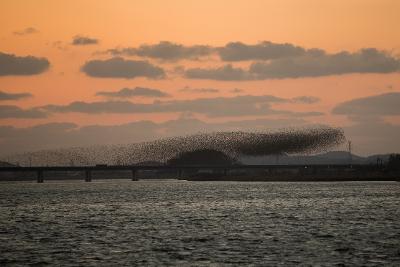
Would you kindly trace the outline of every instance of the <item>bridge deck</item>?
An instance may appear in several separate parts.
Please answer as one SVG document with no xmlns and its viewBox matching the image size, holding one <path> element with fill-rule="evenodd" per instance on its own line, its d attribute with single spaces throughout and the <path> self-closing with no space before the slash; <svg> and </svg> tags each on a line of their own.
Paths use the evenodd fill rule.
<svg viewBox="0 0 400 267">
<path fill-rule="evenodd" d="M 168 165 L 155 166 L 143 165 L 107 165 L 85 166 L 45 166 L 23 167 L 0 167 L 0 173 L 9 173 L 14 174 L 22 172 L 26 173 L 31 172 L 36 173 L 36 179 L 38 183 L 44 182 L 45 172 L 84 172 L 84 181 L 88 182 L 92 181 L 92 172 L 100 171 L 105 172 L 110 171 L 131 171 L 130 177 L 134 181 L 138 181 L 137 172 L 142 170 L 165 171 L 169 171 L 176 172 L 177 177 L 181 178 L 188 173 L 195 173 L 204 170 L 211 170 L 211 172 L 222 173 L 225 177 L 233 171 L 247 171 L 250 173 L 255 170 L 264 171 L 270 176 L 283 177 L 287 175 L 293 178 L 297 176 L 307 177 L 311 175 L 316 176 L 322 175 L 328 177 L 336 179 L 346 179 L 346 177 L 351 177 L 360 175 L 366 177 L 365 179 L 372 179 L 370 174 L 386 177 L 383 166 L 373 165 L 352 165 L 348 164 L 330 165 L 323 165 L 182 165 L 178 166 Z M 335 175 L 338 177 L 331 177 Z"/>
</svg>

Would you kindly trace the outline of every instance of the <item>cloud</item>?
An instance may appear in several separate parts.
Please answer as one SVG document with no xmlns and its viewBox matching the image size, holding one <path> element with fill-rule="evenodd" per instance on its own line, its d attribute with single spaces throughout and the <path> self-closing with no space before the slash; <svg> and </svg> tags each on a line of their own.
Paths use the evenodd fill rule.
<svg viewBox="0 0 400 267">
<path fill-rule="evenodd" d="M 43 111 L 37 108 L 26 109 L 22 109 L 19 107 L 12 105 L 0 105 L 0 119 L 12 118 L 19 119 L 32 119 L 43 118 L 47 117 L 47 114 Z"/>
<path fill-rule="evenodd" d="M 202 57 L 212 55 L 217 53 L 222 61 L 262 60 L 268 60 L 289 57 L 299 56 L 308 53 L 315 53 L 319 49 L 307 49 L 287 43 L 280 44 L 267 41 L 264 41 L 254 45 L 245 44 L 241 42 L 231 42 L 222 47 L 215 47 L 207 45 L 196 45 L 188 46 L 168 41 L 162 41 L 157 44 L 144 44 L 138 47 L 130 47 L 109 49 L 105 52 L 115 56 L 137 56 L 163 60 L 171 60 L 173 61 L 185 59 L 196 60 Z"/>
<path fill-rule="evenodd" d="M 324 53 L 312 55 L 309 54 L 305 56 L 275 60 L 268 63 L 262 62 L 253 63 L 250 67 L 249 72 L 258 79 L 279 78 L 319 77 L 317 76 L 338 75 L 352 73 L 388 73 L 400 71 L 400 60 L 384 52 L 371 48 L 369 49 L 363 49 L 355 53 L 343 52 L 329 55 Z"/>
<path fill-rule="evenodd" d="M 255 45 L 249 45 L 239 42 L 231 42 L 227 44 L 223 47 L 218 48 L 218 52 L 221 60 L 226 61 L 258 60 L 268 60 L 286 57 L 300 56 L 306 53 L 305 49 L 288 43 L 282 44 L 278 44 L 266 41 L 265 41 Z"/>
<path fill-rule="evenodd" d="M 373 121 L 367 121 L 369 122 L 361 121 L 357 122 L 354 124 L 343 128 L 347 139 L 352 141 L 353 150 L 357 153 L 367 155 L 383 153 L 398 153 L 400 150 L 400 142 L 397 140 L 400 135 L 400 125 L 395 125 L 378 120 Z"/>
<path fill-rule="evenodd" d="M 137 52 L 136 48 L 132 47 L 127 47 L 123 48 L 118 48 L 108 49 L 107 51 L 103 52 L 98 52 L 101 53 L 108 53 L 112 55 L 113 56 L 118 56 L 116 57 L 123 56 L 136 56 L 136 52 Z"/>
<path fill-rule="evenodd" d="M 191 79 L 204 79 L 229 81 L 278 79 L 327 76 L 354 73 L 392 73 L 400 70 L 400 60 L 389 53 L 375 48 L 365 48 L 355 52 L 343 51 L 331 54 L 321 49 L 315 48 L 308 49 L 288 43 L 275 43 L 268 41 L 264 41 L 257 44 L 247 44 L 240 42 L 231 42 L 222 47 L 214 47 L 206 45 L 197 45 L 187 46 L 167 41 L 163 41 L 157 44 L 144 44 L 138 47 L 133 47 L 109 49 L 105 52 L 117 56 L 135 56 L 155 59 L 175 61 L 185 59 L 195 60 L 205 56 L 217 54 L 223 62 L 252 61 L 249 68 L 238 67 L 231 64 L 227 64 L 213 68 L 195 67 L 182 72 L 184 77 Z M 179 67 L 175 72 L 179 73 Z"/>
<path fill-rule="evenodd" d="M 302 56 L 290 57 L 277 59 L 264 62 L 258 62 L 252 63 L 248 69 L 236 68 L 229 64 L 216 68 L 194 68 L 186 70 L 184 74 L 186 78 L 193 79 L 228 80 L 254 80 L 277 79 L 291 78 L 314 77 L 355 73 L 387 73 L 398 72 L 400 69 L 400 60 L 383 51 L 380 51 L 373 48 L 363 49 L 355 53 L 343 52 L 332 54 L 326 54 L 322 51 L 317 51 L 309 52 Z"/>
<path fill-rule="evenodd" d="M 38 30 L 32 27 L 28 27 L 22 30 L 16 31 L 14 31 L 13 34 L 21 36 L 23 35 L 27 35 L 36 33 L 40 32 Z"/>
<path fill-rule="evenodd" d="M 382 116 L 400 115 L 400 110 L 399 106 L 400 100 L 400 92 L 391 92 L 393 93 L 388 93 L 355 99 L 338 104 L 332 111 L 333 114 L 345 115 L 349 116 L 352 120 L 365 120 L 369 118 L 378 118 Z"/>
<path fill-rule="evenodd" d="M 142 87 L 136 87 L 132 89 L 128 88 L 124 88 L 118 91 L 108 92 L 103 91 L 101 92 L 96 93 L 96 95 L 114 98 L 120 98 L 141 97 L 167 97 L 170 95 L 157 89 L 146 88 Z"/>
<path fill-rule="evenodd" d="M 238 81 L 243 80 L 252 80 L 253 78 L 247 71 L 241 68 L 236 68 L 231 65 L 232 64 L 228 64 L 222 67 L 206 69 L 202 68 L 193 68 L 186 70 L 184 74 L 185 78 L 194 79 L 205 79 L 216 80 L 229 81 L 234 80 Z"/>
<path fill-rule="evenodd" d="M 311 104 L 319 102 L 321 100 L 317 97 L 311 96 L 301 96 L 293 98 L 292 97 L 292 101 L 295 103 L 298 103 Z"/>
<path fill-rule="evenodd" d="M 343 128 L 347 139 L 352 141 L 353 147 L 356 152 L 364 154 L 396 152 L 397 154 L 400 150 L 400 142 L 397 141 L 400 134 L 400 125 L 392 124 L 384 121 L 384 116 L 396 116 L 400 115 L 400 110 L 399 106 L 400 100 L 400 92 L 387 93 L 354 99 L 340 103 L 333 108 L 332 113 L 338 115 L 345 115 L 354 123 Z"/>
<path fill-rule="evenodd" d="M 82 36 L 78 35 L 73 37 L 72 45 L 91 45 L 98 44 L 99 42 L 99 40 L 95 38 L 87 37 L 89 36 Z"/>
<path fill-rule="evenodd" d="M 218 93 L 220 90 L 213 88 L 191 88 L 186 86 L 182 89 L 178 90 L 181 92 L 192 93 Z"/>
<path fill-rule="evenodd" d="M 0 101 L 13 100 L 18 100 L 26 98 L 32 97 L 33 95 L 29 93 L 9 93 L 1 91 L 0 92 Z"/>
<path fill-rule="evenodd" d="M 126 60 L 120 57 L 109 58 L 111 59 L 101 60 L 91 60 L 87 62 L 82 66 L 81 70 L 87 75 L 92 77 L 105 78 L 124 78 L 129 79 L 139 77 L 145 77 L 155 79 L 160 78 L 164 78 L 165 74 L 163 69 L 148 62 L 144 61 Z"/>
<path fill-rule="evenodd" d="M 50 65 L 49 61 L 45 58 L 40 58 L 32 56 L 18 56 L 11 54 L 7 54 L 0 52 L 0 76 L 13 75 L 34 75 L 39 74 L 44 72 L 48 69 Z"/>
<path fill-rule="evenodd" d="M 297 116 L 301 117 L 308 116 L 318 116 L 323 113 L 317 112 L 295 112 L 284 110 L 276 110 L 271 108 L 271 105 L 277 103 L 291 103 L 291 100 L 268 95 L 257 96 L 245 95 L 244 96 L 226 97 L 204 98 L 189 100 L 161 101 L 156 101 L 150 104 L 134 103 L 127 101 L 110 101 L 88 102 L 79 101 L 71 103 L 67 105 L 51 105 L 40 107 L 45 111 L 58 113 L 75 112 L 91 114 L 112 113 L 171 113 L 175 112 L 184 113 L 188 112 L 201 114 L 212 117 L 246 116 L 253 115 L 257 116 L 279 114 L 289 116 Z"/>
<path fill-rule="evenodd" d="M 69 50 L 68 45 L 68 44 L 61 41 L 54 41 L 56 42 L 48 43 L 48 45 L 50 45 L 55 48 L 60 50 L 65 51 Z"/>
<path fill-rule="evenodd" d="M 231 89 L 230 92 L 233 93 L 239 93 L 243 92 L 243 90 L 238 88 L 233 88 L 235 89 Z"/>
<path fill-rule="evenodd" d="M 30 127 L 22 128 L 18 128 L 11 126 L 0 126 L 0 143 L 2 147 L 0 154 L 4 155 L 33 150 L 36 150 L 50 148 L 57 148 L 63 144 L 67 145 L 71 144 L 68 137 L 77 126 L 77 125 L 69 123 L 49 123 Z M 74 140 L 78 143 L 80 140 Z"/>
<path fill-rule="evenodd" d="M 212 47 L 205 45 L 184 46 L 184 45 L 174 43 L 167 41 L 162 41 L 157 44 L 151 45 L 146 44 L 142 45 L 137 48 L 109 49 L 107 52 L 115 56 L 119 56 L 123 55 L 130 56 L 137 56 L 163 60 L 170 60 L 174 61 L 184 59 L 189 59 L 196 60 L 201 57 L 209 55 L 213 51 Z"/>
</svg>

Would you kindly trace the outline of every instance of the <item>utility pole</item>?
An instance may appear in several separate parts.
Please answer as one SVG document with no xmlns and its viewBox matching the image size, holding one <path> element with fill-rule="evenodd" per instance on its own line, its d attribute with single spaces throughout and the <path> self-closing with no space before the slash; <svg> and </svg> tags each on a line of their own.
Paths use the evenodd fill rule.
<svg viewBox="0 0 400 267">
<path fill-rule="evenodd" d="M 352 144 L 350 140 L 348 142 L 348 147 L 349 159 L 349 163 L 352 164 Z"/>
</svg>

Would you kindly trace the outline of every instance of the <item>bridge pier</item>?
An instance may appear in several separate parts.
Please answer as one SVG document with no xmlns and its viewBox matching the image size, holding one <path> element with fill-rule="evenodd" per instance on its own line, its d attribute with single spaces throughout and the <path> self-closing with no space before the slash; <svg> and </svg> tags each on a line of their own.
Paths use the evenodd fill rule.
<svg viewBox="0 0 400 267">
<path fill-rule="evenodd" d="M 38 170 L 37 173 L 37 183 L 43 183 L 44 181 L 44 177 L 43 170 Z"/>
<path fill-rule="evenodd" d="M 85 182 L 91 182 L 92 180 L 92 175 L 91 170 L 85 170 Z"/>
<path fill-rule="evenodd" d="M 138 177 L 137 179 L 136 174 L 137 170 L 135 169 L 133 169 L 131 170 L 132 174 L 132 181 L 138 181 Z"/>
<path fill-rule="evenodd" d="M 228 170 L 226 167 L 223 171 L 223 175 L 226 176 L 227 176 Z"/>
<path fill-rule="evenodd" d="M 179 168 L 178 171 L 178 178 L 182 178 L 182 169 Z"/>
</svg>

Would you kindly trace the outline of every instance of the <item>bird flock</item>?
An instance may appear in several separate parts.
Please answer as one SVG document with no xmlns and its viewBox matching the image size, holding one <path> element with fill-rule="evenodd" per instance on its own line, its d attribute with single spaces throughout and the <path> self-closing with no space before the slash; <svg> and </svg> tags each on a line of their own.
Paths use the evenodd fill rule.
<svg viewBox="0 0 400 267">
<path fill-rule="evenodd" d="M 319 128 L 296 129 L 290 129 L 273 132 L 262 131 L 252 132 L 243 132 L 241 131 L 227 132 L 200 133 L 191 135 L 166 138 L 153 141 L 139 143 L 120 145 L 102 145 L 87 147 L 79 147 L 40 151 L 16 155 L 13 158 L 14 162 L 18 162 L 23 166 L 83 166 L 99 164 L 120 165 L 124 165 L 139 164 L 147 162 L 156 162 L 165 163 L 170 159 L 182 153 L 199 150 L 210 149 L 223 152 L 233 158 L 240 158 L 240 156 L 256 156 L 290 154 L 309 153 L 315 153 L 325 151 L 344 142 L 345 138 L 343 131 L 339 128 L 325 127 L 317 127 Z"/>
</svg>

